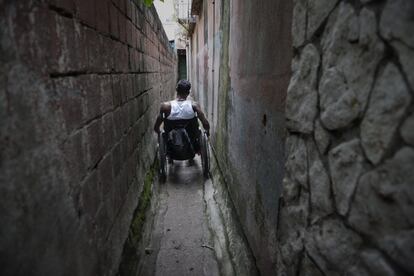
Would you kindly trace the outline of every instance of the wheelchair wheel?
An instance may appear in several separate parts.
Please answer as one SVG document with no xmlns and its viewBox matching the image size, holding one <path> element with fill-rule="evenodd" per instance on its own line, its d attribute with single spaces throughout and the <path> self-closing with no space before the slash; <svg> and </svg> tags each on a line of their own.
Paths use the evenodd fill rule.
<svg viewBox="0 0 414 276">
<path fill-rule="evenodd" d="M 168 168 L 167 159 L 167 152 L 165 136 L 164 137 L 163 132 L 159 137 L 159 147 L 158 151 L 159 165 L 159 172 L 160 180 L 163 182 L 165 182 L 167 174 L 167 166 Z"/>
<path fill-rule="evenodd" d="M 202 133 L 201 136 L 201 157 L 203 174 L 205 178 L 208 178 L 209 176 L 210 162 L 209 150 L 207 136 L 205 133 Z"/>
</svg>

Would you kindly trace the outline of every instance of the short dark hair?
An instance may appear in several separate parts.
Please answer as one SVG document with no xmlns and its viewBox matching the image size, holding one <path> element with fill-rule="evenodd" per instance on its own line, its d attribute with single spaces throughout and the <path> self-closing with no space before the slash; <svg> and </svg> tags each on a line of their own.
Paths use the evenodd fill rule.
<svg viewBox="0 0 414 276">
<path fill-rule="evenodd" d="M 182 95 L 188 95 L 190 92 L 191 87 L 191 83 L 187 80 L 179 80 L 176 87 L 177 94 Z"/>
</svg>

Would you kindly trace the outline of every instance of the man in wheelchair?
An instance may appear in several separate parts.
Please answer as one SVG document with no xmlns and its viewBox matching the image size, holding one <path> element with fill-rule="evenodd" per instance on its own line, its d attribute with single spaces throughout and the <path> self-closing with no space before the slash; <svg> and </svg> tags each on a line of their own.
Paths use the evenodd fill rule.
<svg viewBox="0 0 414 276">
<path fill-rule="evenodd" d="M 171 101 L 162 103 L 160 107 L 160 112 L 156 119 L 154 130 L 159 136 L 161 134 L 160 127 L 163 122 L 164 124 L 164 133 L 167 144 L 167 150 L 170 162 L 172 159 L 179 160 L 185 160 L 189 159 L 191 163 L 195 153 L 200 154 L 201 147 L 200 142 L 201 131 L 199 129 L 198 118 L 202 124 L 207 136 L 209 136 L 210 125 L 198 103 L 187 99 L 190 93 L 191 85 L 189 81 L 185 80 L 180 80 L 176 86 L 177 95 L 176 99 Z M 175 148 L 173 144 L 182 144 L 181 147 Z M 184 140 L 188 140 L 191 142 L 186 146 Z"/>
</svg>

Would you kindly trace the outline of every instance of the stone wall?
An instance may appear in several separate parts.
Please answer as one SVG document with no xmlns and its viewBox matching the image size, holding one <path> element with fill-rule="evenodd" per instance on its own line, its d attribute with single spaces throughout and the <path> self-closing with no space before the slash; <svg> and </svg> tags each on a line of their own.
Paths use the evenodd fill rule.
<svg viewBox="0 0 414 276">
<path fill-rule="evenodd" d="M 294 54 L 292 65 L 293 74 L 288 89 L 286 111 L 288 134 L 286 149 L 286 171 L 278 231 L 278 275 L 412 275 L 414 271 L 413 261 L 414 253 L 414 188 L 414 139 L 413 93 L 414 83 L 414 45 L 413 26 L 414 2 L 409 0 L 367 1 L 295 0 L 292 26 Z"/>
<path fill-rule="evenodd" d="M 193 92 L 202 105 L 213 127 L 211 137 L 220 168 L 228 188 L 243 229 L 255 257 L 261 275 L 274 275 L 276 270 L 276 230 L 278 207 L 278 199 L 282 190 L 284 159 L 285 118 L 284 113 L 286 92 L 290 78 L 291 48 L 291 1 L 268 0 L 257 2 L 248 0 L 238 1 L 199 1 L 201 8 L 194 31 L 191 37 L 191 80 L 193 84 Z"/>
<path fill-rule="evenodd" d="M 128 233 L 129 224 L 143 185 L 143 178 L 154 158 L 156 140 L 152 132 L 152 126 L 160 101 L 172 96 L 176 79 L 176 58 L 170 47 L 155 10 L 143 7 L 141 1 L 111 0 L 19 0 L 15 1 L 0 1 L 0 216 L 2 224 L 0 228 L 0 275 L 114 275 L 117 271 L 123 245 Z"/>
</svg>

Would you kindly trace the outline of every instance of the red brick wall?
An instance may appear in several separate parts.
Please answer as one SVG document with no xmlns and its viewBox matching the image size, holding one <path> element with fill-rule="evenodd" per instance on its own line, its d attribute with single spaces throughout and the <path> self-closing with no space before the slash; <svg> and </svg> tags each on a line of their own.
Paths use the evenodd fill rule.
<svg viewBox="0 0 414 276">
<path fill-rule="evenodd" d="M 116 272 L 132 214 L 142 187 L 144 176 L 154 158 L 155 140 L 151 127 L 160 101 L 173 95 L 176 76 L 176 60 L 154 9 L 145 8 L 140 1 L 122 0 L 50 0 L 34 1 L 19 0 L 0 2 L 0 174 L 0 215 L 3 225 L 0 230 L 0 275 L 112 275 Z"/>
</svg>

